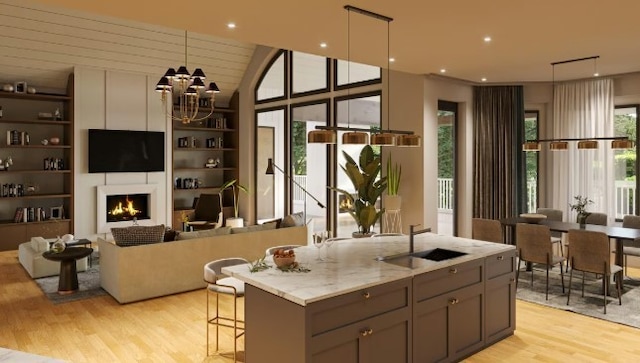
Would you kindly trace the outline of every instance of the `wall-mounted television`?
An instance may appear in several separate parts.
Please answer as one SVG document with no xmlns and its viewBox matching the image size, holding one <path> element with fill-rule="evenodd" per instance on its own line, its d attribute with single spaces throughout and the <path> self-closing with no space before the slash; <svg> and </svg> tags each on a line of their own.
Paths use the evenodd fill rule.
<svg viewBox="0 0 640 363">
<path fill-rule="evenodd" d="M 164 132 L 147 131 L 114 130 L 96 129 L 88 129 L 88 165 L 89 173 L 120 172 L 156 172 L 165 170 L 165 139 Z"/>
</svg>

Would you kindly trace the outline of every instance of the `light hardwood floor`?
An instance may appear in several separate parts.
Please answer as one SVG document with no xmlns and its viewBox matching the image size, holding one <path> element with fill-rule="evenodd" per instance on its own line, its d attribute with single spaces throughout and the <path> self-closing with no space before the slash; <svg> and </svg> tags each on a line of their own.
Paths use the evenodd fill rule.
<svg viewBox="0 0 640 363">
<path fill-rule="evenodd" d="M 51 304 L 18 263 L 16 251 L 0 252 L 0 346 L 75 362 L 231 362 L 231 358 L 216 356 L 206 357 L 205 291 L 201 290 L 135 303 L 121 305 L 109 296 L 57 305 Z M 517 301 L 517 329 L 514 335 L 467 359 L 468 362 L 532 362 L 635 362 L 640 361 L 640 330 L 621 325 L 524 302 Z M 229 352 L 232 345 L 230 336 L 224 333 L 222 344 Z M 277 362 L 266 358 L 262 363 Z"/>
</svg>

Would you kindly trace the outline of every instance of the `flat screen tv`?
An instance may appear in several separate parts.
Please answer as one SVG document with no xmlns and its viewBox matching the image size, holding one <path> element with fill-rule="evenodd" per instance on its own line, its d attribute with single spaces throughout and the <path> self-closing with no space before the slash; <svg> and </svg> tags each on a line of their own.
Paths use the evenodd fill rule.
<svg viewBox="0 0 640 363">
<path fill-rule="evenodd" d="M 156 172 L 165 170 L 165 141 L 164 132 L 93 129 L 88 129 L 88 136 L 88 165 L 89 173 L 120 172 Z"/>
</svg>

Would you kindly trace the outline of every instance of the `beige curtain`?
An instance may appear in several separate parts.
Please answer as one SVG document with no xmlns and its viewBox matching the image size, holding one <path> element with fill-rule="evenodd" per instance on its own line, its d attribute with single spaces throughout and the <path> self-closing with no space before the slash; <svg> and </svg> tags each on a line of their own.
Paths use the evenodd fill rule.
<svg viewBox="0 0 640 363">
<path fill-rule="evenodd" d="M 476 86 L 473 93 L 474 131 L 474 184 L 473 217 L 495 219 L 510 217 L 516 214 L 518 203 L 518 196 L 524 197 L 524 193 L 519 192 L 518 169 L 523 169 L 521 147 L 521 139 L 524 116 L 524 109 L 523 90 L 522 86 Z"/>
</svg>

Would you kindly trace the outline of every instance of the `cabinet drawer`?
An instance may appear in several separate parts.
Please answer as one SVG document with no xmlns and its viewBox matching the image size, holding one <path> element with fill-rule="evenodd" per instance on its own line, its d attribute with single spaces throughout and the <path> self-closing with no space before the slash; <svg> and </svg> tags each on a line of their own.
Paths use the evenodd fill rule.
<svg viewBox="0 0 640 363">
<path fill-rule="evenodd" d="M 486 267 L 487 279 L 489 279 L 506 274 L 513 273 L 515 272 L 515 250 L 490 256 L 485 259 Z"/>
<path fill-rule="evenodd" d="M 414 301 L 418 302 L 444 293 L 483 282 L 483 274 L 484 260 L 480 259 L 451 266 L 419 275 L 414 278 L 413 289 Z"/>
<path fill-rule="evenodd" d="M 335 297 L 335 298 L 325 300 L 310 304 L 307 308 L 308 317 L 311 323 L 311 332 L 312 336 L 356 322 L 362 320 L 409 306 L 411 297 L 410 284 L 411 279 L 404 279 L 402 280 L 380 285 Z"/>
</svg>

